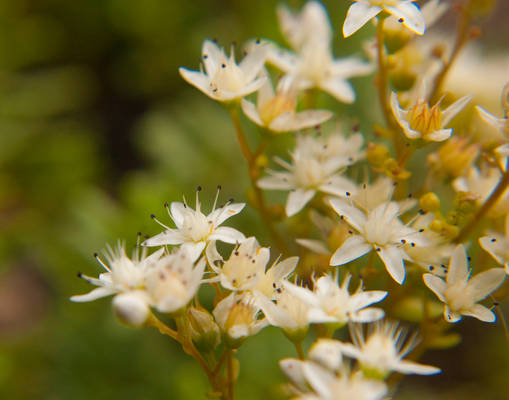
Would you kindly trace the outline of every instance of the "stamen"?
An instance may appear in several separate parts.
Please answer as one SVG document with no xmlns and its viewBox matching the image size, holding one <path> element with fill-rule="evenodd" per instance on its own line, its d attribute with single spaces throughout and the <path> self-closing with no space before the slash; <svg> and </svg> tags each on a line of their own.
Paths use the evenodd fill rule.
<svg viewBox="0 0 509 400">
<path fill-rule="evenodd" d="M 156 218 L 154 214 L 152 214 L 151 217 L 154 221 L 163 227 L 167 230 L 168 230 L 172 229 L 170 228 L 161 222 Z"/>
<path fill-rule="evenodd" d="M 100 259 L 97 253 L 94 253 L 94 257 L 103 267 L 103 268 L 109 272 L 111 272 L 110 268 Z M 83 277 L 82 275 L 81 277 Z"/>
</svg>

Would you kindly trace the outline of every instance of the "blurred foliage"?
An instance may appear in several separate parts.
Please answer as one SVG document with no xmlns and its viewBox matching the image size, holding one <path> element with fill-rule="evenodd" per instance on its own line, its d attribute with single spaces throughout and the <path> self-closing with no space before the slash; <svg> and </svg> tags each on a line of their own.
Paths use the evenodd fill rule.
<svg viewBox="0 0 509 400">
<path fill-rule="evenodd" d="M 35 278 L 22 280 L 15 286 L 0 286 L 0 398 L 27 399 L 178 399 L 201 398 L 208 385 L 201 371 L 177 345 L 154 331 L 135 331 L 121 326 L 112 316 L 108 298 L 84 305 L 69 303 L 68 296 L 87 291 L 87 285 L 75 277 L 79 270 L 93 275 L 100 269 L 91 254 L 122 237 L 133 245 L 138 231 L 152 235 L 159 230 L 148 215 L 164 213 L 163 202 L 181 199 L 182 193 L 192 201 L 196 185 L 204 186 L 203 205 L 211 204 L 218 184 L 223 185 L 222 199 L 246 199 L 246 168 L 239 153 L 228 114 L 221 107 L 182 82 L 176 69 L 181 65 L 197 69 L 202 40 L 216 37 L 224 46 L 258 36 L 282 42 L 275 15 L 275 1 L 248 2 L 231 0 L 206 1 L 128 0 L 7 0 L 0 2 L 0 282 L 10 282 L 18 270 Z M 239 351 L 241 366 L 238 394 L 243 399 L 282 398 L 278 384 L 284 381 L 276 360 L 295 353 L 290 345 L 277 330 L 269 328 L 251 340 Z M 374 99 L 366 95 L 371 78 L 355 80 L 359 101 L 353 106 L 336 108 L 337 114 L 356 115 L 362 127 L 368 127 L 376 116 Z M 255 213 L 249 210 L 235 218 L 234 225 L 250 235 L 267 238 Z M 369 36 L 369 27 L 350 41 L 335 40 L 337 56 L 359 52 L 360 42 Z M 332 0 L 325 2 L 337 31 L 344 16 L 346 3 Z M 497 352 L 475 365 L 503 362 Z M 500 387 L 505 382 L 497 374 L 489 374 L 490 384 Z M 325 94 L 319 98 L 319 105 L 333 104 Z M 479 352 L 464 355 L 473 364 Z M 288 1 L 291 6 L 300 7 L 304 1 Z M 280 149 L 292 138 L 280 138 Z"/>
</svg>

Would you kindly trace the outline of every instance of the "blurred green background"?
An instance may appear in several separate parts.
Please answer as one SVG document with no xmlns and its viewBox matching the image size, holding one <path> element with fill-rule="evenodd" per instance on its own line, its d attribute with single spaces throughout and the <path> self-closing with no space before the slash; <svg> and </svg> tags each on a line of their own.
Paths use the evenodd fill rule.
<svg viewBox="0 0 509 400">
<path fill-rule="evenodd" d="M 208 384 L 200 369 L 174 343 L 152 330 L 135 331 L 121 326 L 112 315 L 109 298 L 86 304 L 69 303 L 69 296 L 89 291 L 88 285 L 75 276 L 79 271 L 94 275 L 101 270 L 91 255 L 120 238 L 133 245 L 138 231 L 153 235 L 160 230 L 148 215 L 163 215 L 163 202 L 193 197 L 196 186 L 203 186 L 202 198 L 206 211 L 220 183 L 223 187 L 223 201 L 231 197 L 244 202 L 248 180 L 226 111 L 180 79 L 177 68 L 182 65 L 197 70 L 202 40 L 215 37 L 225 48 L 253 37 L 264 37 L 282 43 L 275 12 L 276 1 L 75 0 L 2 0 L 0 4 L 0 399 L 179 399 L 202 398 Z M 426 361 L 444 368 L 443 376 L 405 380 L 400 398 L 465 398 L 502 399 L 507 390 L 508 349 L 499 326 L 482 326 L 475 321 L 466 321 L 460 328 L 467 335 L 464 343 L 449 352 L 428 355 Z M 294 356 L 294 350 L 278 331 L 270 327 L 244 345 L 238 353 L 241 363 L 238 399 L 282 399 L 279 384 L 285 381 L 276 361 L 285 356 Z M 333 105 L 334 110 L 354 114 L 364 127 L 369 127 L 375 116 L 370 77 L 354 80 L 360 102 L 348 107 Z M 257 234 L 266 245 L 266 236 L 254 212 L 247 210 L 231 221 L 248 235 Z M 346 42 L 335 36 L 336 55 L 358 54 L 361 41 L 369 37 L 369 27 Z M 339 33 L 348 2 L 333 0 L 326 3 L 335 29 Z M 290 6 L 301 7 L 304 1 L 288 1 Z M 334 104 L 326 96 L 320 99 L 325 104 Z"/>
</svg>

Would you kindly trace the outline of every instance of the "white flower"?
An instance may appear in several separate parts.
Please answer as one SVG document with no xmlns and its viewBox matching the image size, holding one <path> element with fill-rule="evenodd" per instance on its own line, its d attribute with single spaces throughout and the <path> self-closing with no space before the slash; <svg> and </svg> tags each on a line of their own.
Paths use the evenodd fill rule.
<svg viewBox="0 0 509 400">
<path fill-rule="evenodd" d="M 236 229 L 229 227 L 219 227 L 223 222 L 230 217 L 239 213 L 244 207 L 246 203 L 233 203 L 230 201 L 224 206 L 216 209 L 217 199 L 217 195 L 210 214 L 206 215 L 201 212 L 201 208 L 197 191 L 196 196 L 196 210 L 191 209 L 186 203 L 174 202 L 167 208 L 169 215 L 178 229 L 172 229 L 156 220 L 161 225 L 167 230 L 143 242 L 141 246 L 181 245 L 189 251 L 192 258 L 196 259 L 205 248 L 208 242 L 215 240 L 233 244 L 241 242 L 245 239 L 244 235 Z"/>
<path fill-rule="evenodd" d="M 323 162 L 333 158 L 341 158 L 346 165 L 350 165 L 364 158 L 366 152 L 362 149 L 364 142 L 363 134 L 359 132 L 346 136 L 338 126 L 335 131 L 328 135 L 321 135 L 316 137 L 311 135 L 302 135 L 298 137 L 298 143 L 297 150 L 301 156 L 308 155 L 317 159 Z"/>
<path fill-rule="evenodd" d="M 223 50 L 213 41 L 207 40 L 203 43 L 202 52 L 202 57 L 205 70 L 196 71 L 192 71 L 182 67 L 179 70 L 180 74 L 186 81 L 200 90 L 213 99 L 222 102 L 228 102 L 239 99 L 257 90 L 263 85 L 265 78 L 257 78 L 265 62 L 268 49 L 266 45 L 262 44 L 258 41 L 256 46 L 252 47 L 241 63 L 237 65 L 234 58 L 233 49 L 229 58 L 225 55 Z"/>
<path fill-rule="evenodd" d="M 259 318 L 260 307 L 255 303 L 250 295 L 240 295 L 232 292 L 230 295 L 219 302 L 213 311 L 213 315 L 221 330 L 225 334 L 230 346 L 235 347 L 239 345 L 248 337 L 254 335 L 269 324 L 267 320 Z"/>
<path fill-rule="evenodd" d="M 338 173 L 340 169 L 352 163 L 353 158 L 350 160 L 344 157 L 332 157 L 325 159 L 320 159 L 309 152 L 309 138 L 299 137 L 297 141 L 297 148 L 292 154 L 293 165 L 278 158 L 274 160 L 288 171 L 287 172 L 268 170 L 270 176 L 262 178 L 258 182 L 258 186 L 263 189 L 290 190 L 288 197 L 286 207 L 286 215 L 292 216 L 300 211 L 315 195 L 317 191 L 338 196 L 347 196 L 355 192 L 356 188 L 355 184 L 346 178 L 339 175 Z"/>
<path fill-rule="evenodd" d="M 495 233 L 490 234 L 492 235 L 481 237 L 479 240 L 481 247 L 486 251 L 500 264 L 504 266 L 507 274 L 509 274 L 509 213 L 505 220 L 505 236 Z"/>
<path fill-rule="evenodd" d="M 396 185 L 392 179 L 386 176 L 379 176 L 375 182 L 367 184 L 365 183 L 361 184 L 356 194 L 354 194 L 351 198 L 357 207 L 361 208 L 365 211 L 368 212 L 373 210 L 380 205 L 391 201 Z M 417 202 L 417 200 L 412 198 L 408 198 L 397 202 L 400 210 L 400 215 L 412 208 Z"/>
<path fill-rule="evenodd" d="M 334 210 L 351 226 L 359 233 L 353 234 L 336 250 L 331 259 L 331 265 L 343 265 L 364 255 L 374 249 L 383 261 L 388 272 L 395 281 L 401 284 L 405 278 L 405 272 L 404 259 L 408 257 L 403 248 L 404 244 L 408 243 L 412 246 L 427 244 L 425 240 L 418 231 L 403 224 L 398 218 L 400 211 L 398 204 L 394 202 L 383 203 L 367 213 L 340 199 L 332 199 L 330 202 Z"/>
<path fill-rule="evenodd" d="M 368 334 L 365 338 L 364 331 L 361 325 L 352 326 L 350 330 L 351 339 L 355 344 L 345 343 L 341 343 L 341 350 L 343 354 L 349 357 L 357 359 L 364 374 L 364 375 L 378 379 L 384 379 L 389 373 L 394 371 L 405 374 L 412 374 L 429 375 L 439 373 L 440 369 L 435 367 L 421 364 L 406 360 L 401 360 L 416 346 L 416 337 L 414 336 L 407 340 L 404 331 L 397 324 L 386 321 L 382 321 L 371 325 L 368 329 Z"/>
<path fill-rule="evenodd" d="M 451 128 L 446 129 L 444 128 L 454 116 L 463 109 L 472 97 L 471 95 L 462 97 L 444 110 L 440 110 L 440 101 L 430 108 L 426 99 L 421 94 L 415 104 L 411 105 L 408 110 L 402 109 L 399 104 L 397 93 L 392 92 L 391 97 L 391 107 L 396 120 L 404 131 L 405 136 L 409 139 L 417 139 L 421 138 L 427 141 L 433 141 L 438 142 L 446 140 L 451 136 L 453 129 Z"/>
<path fill-rule="evenodd" d="M 504 269 L 500 268 L 494 268 L 480 273 L 471 278 L 466 253 L 463 245 L 458 245 L 451 258 L 447 274 L 445 281 L 437 276 L 430 274 L 425 274 L 423 277 L 425 283 L 436 295 L 441 301 L 445 303 L 444 314 L 445 319 L 450 322 L 457 322 L 461 320 L 462 315 L 471 316 L 485 322 L 494 322 L 496 318 L 495 314 L 488 308 L 478 303 L 498 288 L 503 282 L 506 275 Z"/>
<path fill-rule="evenodd" d="M 498 184 L 502 176 L 499 168 L 491 167 L 487 167 L 480 170 L 476 167 L 471 167 L 466 176 L 455 179 L 452 185 L 456 191 L 468 192 L 475 196 L 476 203 L 480 207 L 489 197 Z M 494 218 L 505 214 L 509 212 L 509 192 L 506 190 L 499 200 L 491 208 L 487 214 L 488 218 Z"/>
<path fill-rule="evenodd" d="M 341 286 L 339 286 L 338 282 L 329 275 L 320 277 L 315 283 L 313 291 L 287 282 L 284 283 L 284 287 L 302 301 L 311 307 L 307 317 L 311 323 L 323 323 L 330 322 L 344 324 L 348 322 L 371 322 L 383 318 L 384 314 L 383 310 L 378 308 L 366 308 L 370 305 L 382 301 L 388 293 L 384 291 L 363 291 L 360 285 L 353 295 L 347 290 L 352 276 L 348 273 L 345 277 Z"/>
<path fill-rule="evenodd" d="M 229 258 L 226 262 L 217 251 L 215 244 L 213 242 L 207 249 L 207 258 L 212 269 L 218 276 L 205 280 L 208 282 L 220 282 L 223 287 L 232 291 L 237 291 L 258 290 L 271 299 L 275 290 L 280 287 L 280 281 L 287 277 L 295 268 L 298 261 L 298 257 L 292 257 L 280 262 L 277 259 L 270 268 L 266 271 L 266 266 L 270 257 L 270 252 L 269 248 L 261 247 L 255 237 L 250 237 L 241 243 L 239 247 L 233 250 Z"/>
<path fill-rule="evenodd" d="M 257 105 L 242 98 L 241 107 L 248 118 L 258 125 L 274 132 L 282 132 L 295 131 L 316 126 L 331 118 L 333 114 L 329 111 L 325 110 L 308 110 L 296 113 L 296 100 L 297 94 L 292 87 L 292 79 L 289 75 L 282 78 L 278 85 L 276 94 L 268 78 L 265 83 L 260 89 L 258 93 Z"/>
<path fill-rule="evenodd" d="M 291 359 L 284 359 L 280 361 L 280 367 L 285 374 L 295 386 L 295 390 L 299 396 L 294 399 L 309 400 L 381 400 L 387 393 L 387 387 L 383 382 L 367 379 L 359 372 L 350 374 L 344 367 L 338 375 L 314 362 Z M 308 392 L 308 386 L 313 392 Z"/>
<path fill-rule="evenodd" d="M 506 139 L 509 135 L 509 120 L 506 115 L 504 118 L 499 118 L 492 114 L 488 112 L 483 108 L 479 106 L 475 106 L 480 116 L 484 121 L 498 130 L 503 134 Z M 499 164 L 503 171 L 506 171 L 507 166 L 507 162 L 509 154 L 509 142 L 501 145 L 494 149 L 494 152 L 497 157 Z"/>
<path fill-rule="evenodd" d="M 206 264 L 204 257 L 195 263 L 195 257 L 186 250 L 187 249 L 182 247 L 177 250 L 163 257 L 159 261 L 149 272 L 146 279 L 146 290 L 151 299 L 151 302 L 157 310 L 163 313 L 176 313 L 184 309 L 198 291 L 205 268 Z"/>
<path fill-rule="evenodd" d="M 344 37 L 350 36 L 367 23 L 371 19 L 383 11 L 395 16 L 402 24 L 415 33 L 422 35 L 425 30 L 425 20 L 417 4 L 410 0 L 357 0 L 348 9 L 346 18 L 343 27 L 343 33 Z"/>
<path fill-rule="evenodd" d="M 147 256 L 145 250 L 140 253 L 138 249 L 134 252 L 133 258 L 129 258 L 126 254 L 124 245 L 120 242 L 116 250 L 108 248 L 107 259 L 107 264 L 95 255 L 97 259 L 107 272 L 100 274 L 98 279 L 81 274 L 79 276 L 94 285 L 99 287 L 86 294 L 72 296 L 70 300 L 76 302 L 84 302 L 91 301 L 114 294 L 134 291 L 145 288 L 145 281 L 148 270 L 158 263 L 165 249 L 161 249 L 152 254 Z"/>
</svg>

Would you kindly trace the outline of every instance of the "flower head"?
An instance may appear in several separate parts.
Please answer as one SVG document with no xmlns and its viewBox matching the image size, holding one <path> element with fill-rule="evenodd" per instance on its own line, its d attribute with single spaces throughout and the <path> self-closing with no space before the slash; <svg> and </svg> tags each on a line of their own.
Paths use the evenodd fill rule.
<svg viewBox="0 0 509 400">
<path fill-rule="evenodd" d="M 343 27 L 343 33 L 344 37 L 348 37 L 357 31 L 369 21 L 383 11 L 395 16 L 403 25 L 412 31 L 420 35 L 424 34 L 425 28 L 425 20 L 417 4 L 410 0 L 356 0 L 348 9 L 346 18 Z"/>
<path fill-rule="evenodd" d="M 495 314 L 488 308 L 478 303 L 498 288 L 503 282 L 506 275 L 504 269 L 500 268 L 494 268 L 480 273 L 471 278 L 466 253 L 463 245 L 458 245 L 451 258 L 445 281 L 436 275 L 426 274 L 423 277 L 425 283 L 445 305 L 444 310 L 444 316 L 447 321 L 452 322 L 457 322 L 461 320 L 462 315 L 471 316 L 485 322 L 494 322 L 496 318 Z"/>
<path fill-rule="evenodd" d="M 406 374 L 414 374 L 429 375 L 439 373 L 440 369 L 431 366 L 419 364 L 411 361 L 401 360 L 415 347 L 416 341 L 415 335 L 408 340 L 405 340 L 405 334 L 402 328 L 395 323 L 383 321 L 371 325 L 366 338 L 364 332 L 362 325 L 352 325 L 350 331 L 351 337 L 354 344 L 345 343 L 341 343 L 341 352 L 346 356 L 357 359 L 365 376 L 367 376 L 379 379 L 384 379 L 390 372 L 394 371 Z"/>
<path fill-rule="evenodd" d="M 348 289 L 351 278 L 351 275 L 347 274 L 340 287 L 337 281 L 328 275 L 318 278 L 314 284 L 314 291 L 286 282 L 283 286 L 302 301 L 311 307 L 308 317 L 310 322 L 319 323 L 330 322 L 344 324 L 348 322 L 371 322 L 383 318 L 384 314 L 383 309 L 367 307 L 370 305 L 382 301 L 388 293 L 384 291 L 363 291 L 361 286 L 351 295 Z"/>
<path fill-rule="evenodd" d="M 170 217 L 176 225 L 177 229 L 170 228 L 156 220 L 167 230 L 143 242 L 141 246 L 181 245 L 187 249 L 192 257 L 197 258 L 205 248 L 208 242 L 215 240 L 233 244 L 244 241 L 245 237 L 242 233 L 233 228 L 219 226 L 227 219 L 234 215 L 238 214 L 244 207 L 246 203 L 234 203 L 230 201 L 225 205 L 216 209 L 219 190 L 211 212 L 208 216 L 202 213 L 197 190 L 196 197 L 196 210 L 191 209 L 186 203 L 176 202 L 171 203 L 171 205 L 166 207 Z"/>
<path fill-rule="evenodd" d="M 401 284 L 405 278 L 405 272 L 404 259 L 409 257 L 402 246 L 408 243 L 412 246 L 422 245 L 426 243 L 425 238 L 416 230 L 403 224 L 399 219 L 400 210 L 398 204 L 394 202 L 387 202 L 378 206 L 373 210 L 365 212 L 341 199 L 332 199 L 330 202 L 334 210 L 351 226 L 359 233 L 353 234 L 336 250 L 330 261 L 331 265 L 343 265 L 366 254 L 374 249 L 383 261 L 388 272 L 395 281 Z"/>
<path fill-rule="evenodd" d="M 411 105 L 409 109 L 406 110 L 400 107 L 397 94 L 392 91 L 391 98 L 391 107 L 397 122 L 403 128 L 405 136 L 410 139 L 417 139 L 421 138 L 427 141 L 432 141 L 439 142 L 448 139 L 452 133 L 452 128 L 444 128 L 454 116 L 462 110 L 473 96 L 464 96 L 442 111 L 440 108 L 440 101 L 430 107 L 428 101 L 421 96 L 416 103 Z"/>
<path fill-rule="evenodd" d="M 263 85 L 265 78 L 259 78 L 258 76 L 265 62 L 268 49 L 265 45 L 258 42 L 245 57 L 240 64 L 236 64 L 234 56 L 233 49 L 229 58 L 225 55 L 223 50 L 213 41 L 207 40 L 203 43 L 202 52 L 202 58 L 205 71 L 192 71 L 182 67 L 179 70 L 180 74 L 186 81 L 200 90 L 213 99 L 222 102 L 228 102 L 239 99 L 257 90 Z"/>
</svg>

